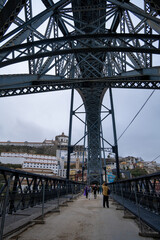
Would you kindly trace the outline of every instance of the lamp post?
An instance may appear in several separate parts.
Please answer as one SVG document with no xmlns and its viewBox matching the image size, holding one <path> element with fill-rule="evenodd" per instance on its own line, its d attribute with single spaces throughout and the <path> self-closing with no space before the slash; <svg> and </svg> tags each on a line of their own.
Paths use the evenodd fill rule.
<svg viewBox="0 0 160 240">
<path fill-rule="evenodd" d="M 113 128 L 114 142 L 114 146 L 111 148 L 113 148 L 113 152 L 115 153 L 116 162 L 117 178 L 118 179 L 120 179 L 120 175 L 119 164 L 118 147 L 117 138 L 116 128 L 115 119 L 114 110 L 113 99 L 112 94 L 112 90 L 113 89 L 109 88 L 110 97 L 111 107 L 112 118 Z"/>
<path fill-rule="evenodd" d="M 68 148 L 67 163 L 67 178 L 69 181 L 70 169 L 70 155 L 73 151 L 73 146 L 71 146 L 71 139 L 72 127 L 72 123 L 73 107 L 74 93 L 74 89 L 72 89 L 71 96 L 71 102 L 70 111 L 70 115 L 69 130 L 69 135 L 68 144 Z"/>
<path fill-rule="evenodd" d="M 106 173 L 106 166 L 103 167 L 105 176 L 105 182 L 107 182 Z"/>
</svg>

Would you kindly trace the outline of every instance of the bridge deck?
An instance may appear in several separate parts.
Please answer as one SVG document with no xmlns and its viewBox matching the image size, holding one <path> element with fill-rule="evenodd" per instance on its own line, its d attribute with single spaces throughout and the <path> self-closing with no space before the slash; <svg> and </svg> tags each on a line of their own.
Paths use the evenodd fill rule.
<svg viewBox="0 0 160 240">
<path fill-rule="evenodd" d="M 115 195 L 113 197 L 118 203 L 122 204 L 122 205 L 136 216 L 146 223 L 149 226 L 153 229 L 158 232 L 160 232 L 160 216 L 155 213 L 150 211 L 147 209 L 145 209 L 141 206 L 137 207 L 135 203 L 131 202 L 130 200 L 124 199 L 122 197 Z"/>
<path fill-rule="evenodd" d="M 123 239 L 128 240 L 138 240 L 142 239 L 138 234 L 139 230 L 137 225 L 134 220 L 130 219 L 130 220 L 123 218 L 123 211 L 117 211 L 115 206 L 111 200 L 110 203 L 110 208 L 102 208 L 102 195 L 98 195 L 97 199 L 91 198 L 91 200 L 85 198 L 83 195 L 73 202 L 69 202 L 68 206 L 60 207 L 60 213 L 51 213 L 45 216 L 45 224 L 36 224 L 29 228 L 18 236 L 18 240 L 36 240 L 34 239 L 43 240 L 49 240 L 53 239 L 58 240 L 94 240 L 92 239 L 101 240 L 119 240 Z M 144 239 L 150 240 L 153 238 L 143 238 Z"/>
</svg>

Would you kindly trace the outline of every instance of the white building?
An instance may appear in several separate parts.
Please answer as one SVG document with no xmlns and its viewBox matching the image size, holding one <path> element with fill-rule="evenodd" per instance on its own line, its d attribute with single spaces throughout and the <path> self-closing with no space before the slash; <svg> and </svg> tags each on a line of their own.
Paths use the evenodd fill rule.
<svg viewBox="0 0 160 240">
<path fill-rule="evenodd" d="M 18 158 L 16 157 L 20 158 L 18 157 L 27 158 L 33 158 L 31 157 L 36 158 L 43 159 L 50 160 L 48 159 L 55 160 L 56 160 L 56 157 L 54 156 L 45 155 L 35 154 L 22 153 L 6 152 L 2 152 L 0 157 L 7 157 Z"/>
<path fill-rule="evenodd" d="M 4 145 L 25 146 L 37 147 L 46 146 L 53 146 L 56 150 L 56 156 L 41 155 L 37 154 L 20 153 L 6 152 L 2 152 L 0 158 L 0 162 L 7 164 L 7 163 L 16 164 L 22 164 L 22 168 L 25 169 L 34 169 L 34 171 L 42 169 L 47 170 L 47 168 L 49 172 L 49 169 L 53 171 L 53 173 L 62 177 L 66 177 L 66 169 L 64 169 L 64 165 L 67 161 L 68 149 L 68 136 L 63 133 L 65 132 L 62 132 L 62 134 L 56 136 L 54 140 L 45 140 L 42 142 L 10 142 L 12 141 L 4 142 L 0 142 L 0 145 Z M 84 146 L 82 145 L 78 145 L 74 146 L 74 151 L 70 156 L 70 162 L 75 164 L 78 160 L 81 164 L 83 161 L 83 157 L 86 157 L 86 151 L 84 155 Z"/>
<path fill-rule="evenodd" d="M 59 169 L 58 173 L 58 177 L 59 176 L 63 178 L 66 178 L 67 173 L 67 169 Z"/>
<path fill-rule="evenodd" d="M 25 162 L 24 160 L 22 167 L 23 169 L 28 168 L 44 169 L 48 169 L 52 170 L 54 174 L 58 175 L 58 171 L 60 167 L 58 161 L 56 160 L 51 159 L 53 160 L 51 160 L 39 158 L 25 158 Z"/>
<path fill-rule="evenodd" d="M 5 142 L 0 142 L 0 145 L 5 146 L 24 146 L 35 147 L 39 147 L 49 145 L 47 146 L 52 146 L 54 145 L 54 141 L 53 140 L 49 140 L 49 142 L 46 140 L 43 141 L 45 142 L 27 142 L 29 141 L 21 142 L 13 142 L 9 141 Z"/>
<path fill-rule="evenodd" d="M 7 164 L 7 163 L 16 164 L 22 164 L 22 169 L 30 168 L 44 169 L 48 169 L 52 170 L 54 174 L 58 175 L 58 170 L 61 168 L 60 163 L 55 156 L 41 155 L 37 154 L 19 153 L 6 152 L 2 152 L 0 158 L 0 162 Z M 62 164 L 62 168 L 64 167 Z"/>
</svg>

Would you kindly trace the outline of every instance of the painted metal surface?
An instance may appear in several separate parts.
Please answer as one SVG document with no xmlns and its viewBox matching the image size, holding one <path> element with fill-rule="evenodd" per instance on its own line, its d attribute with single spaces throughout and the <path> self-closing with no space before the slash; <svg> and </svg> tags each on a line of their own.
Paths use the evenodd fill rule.
<svg viewBox="0 0 160 240">
<path fill-rule="evenodd" d="M 160 232 L 160 172 L 157 172 L 157 173 L 140 177 L 130 179 L 111 183 L 109 186 L 111 190 L 113 198 L 127 209 L 138 217 L 141 222 L 141 220 L 148 224 L 151 228 L 158 232 Z"/>
</svg>

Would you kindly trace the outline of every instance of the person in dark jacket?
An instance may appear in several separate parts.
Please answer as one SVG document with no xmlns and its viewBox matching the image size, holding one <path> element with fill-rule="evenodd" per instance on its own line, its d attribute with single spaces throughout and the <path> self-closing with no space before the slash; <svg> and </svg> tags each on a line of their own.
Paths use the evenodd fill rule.
<svg viewBox="0 0 160 240">
<path fill-rule="evenodd" d="M 88 197 L 88 186 L 86 186 L 84 192 L 85 197 L 86 196 L 87 199 Z"/>
<path fill-rule="evenodd" d="M 97 197 L 97 186 L 95 184 L 93 188 L 94 195 L 94 199 L 98 198 Z"/>
</svg>

